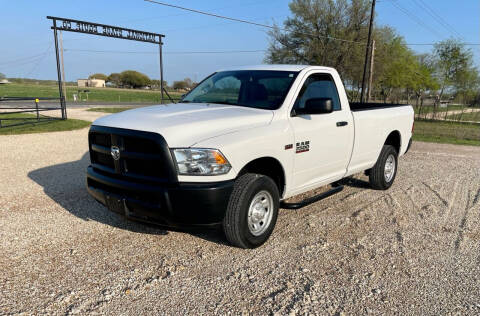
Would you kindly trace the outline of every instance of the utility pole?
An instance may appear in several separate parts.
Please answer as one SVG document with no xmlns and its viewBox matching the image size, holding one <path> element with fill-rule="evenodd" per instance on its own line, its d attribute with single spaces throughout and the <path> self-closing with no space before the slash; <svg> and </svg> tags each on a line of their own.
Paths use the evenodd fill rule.
<svg viewBox="0 0 480 316">
<path fill-rule="evenodd" d="M 367 102 L 370 102 L 371 100 L 372 89 L 373 73 L 374 63 L 375 45 L 375 40 L 372 41 L 372 46 L 370 58 L 370 63 L 369 80 L 368 89 Z"/>
<path fill-rule="evenodd" d="M 64 53 L 63 44 L 63 35 L 61 30 L 60 32 L 60 44 L 61 62 L 61 68 L 63 80 L 62 85 L 63 95 L 65 99 L 66 102 L 67 98 L 66 89 L 65 84 L 66 86 L 65 79 L 66 81 L 64 66 L 64 58 L 63 51 Z"/>
<path fill-rule="evenodd" d="M 368 60 L 369 50 L 371 47 L 371 35 L 373 26 L 375 10 L 375 6 L 376 0 L 372 0 L 372 2 L 370 20 L 368 35 L 367 42 L 364 67 L 362 82 L 361 95 L 361 102 L 365 102 L 365 92 L 366 76 Z"/>
</svg>

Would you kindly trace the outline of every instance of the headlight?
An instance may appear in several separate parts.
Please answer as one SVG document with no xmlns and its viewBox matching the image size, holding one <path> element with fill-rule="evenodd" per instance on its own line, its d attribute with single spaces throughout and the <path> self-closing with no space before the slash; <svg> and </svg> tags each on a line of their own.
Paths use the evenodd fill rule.
<svg viewBox="0 0 480 316">
<path fill-rule="evenodd" d="M 178 175 L 219 175 L 228 173 L 232 167 L 227 160 L 219 150 L 213 149 L 180 148 L 172 150 L 176 160 Z"/>
</svg>

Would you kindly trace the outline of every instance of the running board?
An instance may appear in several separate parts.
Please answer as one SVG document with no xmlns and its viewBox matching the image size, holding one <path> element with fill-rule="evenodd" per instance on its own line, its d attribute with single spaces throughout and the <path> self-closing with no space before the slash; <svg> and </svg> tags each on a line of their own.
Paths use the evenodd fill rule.
<svg viewBox="0 0 480 316">
<path fill-rule="evenodd" d="M 344 186 L 340 185 L 333 188 L 328 191 L 324 192 L 312 197 L 306 199 L 300 202 L 294 203 L 288 203 L 281 201 L 280 204 L 280 208 L 289 209 L 299 209 L 316 202 L 326 198 L 343 190 Z"/>
</svg>

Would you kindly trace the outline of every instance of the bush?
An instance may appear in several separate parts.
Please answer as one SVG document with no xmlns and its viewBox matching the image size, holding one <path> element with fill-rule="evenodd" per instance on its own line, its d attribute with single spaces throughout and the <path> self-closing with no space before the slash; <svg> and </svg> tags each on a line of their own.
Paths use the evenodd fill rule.
<svg viewBox="0 0 480 316">
<path fill-rule="evenodd" d="M 121 86 L 122 84 L 121 77 L 120 73 L 111 73 L 107 78 L 106 82 L 108 82 L 112 84 L 117 87 Z"/>
<path fill-rule="evenodd" d="M 151 88 L 154 89 L 160 89 L 160 80 L 152 79 L 150 83 Z M 168 88 L 168 84 L 167 81 L 164 80 L 163 83 L 165 89 Z"/>
<path fill-rule="evenodd" d="M 183 81 L 174 81 L 173 84 L 173 88 L 175 89 L 179 89 L 184 90 L 188 88 L 188 86 L 187 82 Z"/>
<path fill-rule="evenodd" d="M 104 74 L 100 73 L 96 73 L 91 75 L 87 78 L 92 79 L 99 79 L 107 81 L 108 77 Z"/>
<path fill-rule="evenodd" d="M 174 81 L 173 86 L 174 89 L 180 89 L 185 90 L 194 88 L 197 84 L 198 83 L 195 83 L 188 77 L 181 81 Z"/>
<path fill-rule="evenodd" d="M 120 80 L 122 85 L 127 87 L 138 88 L 144 87 L 149 85 L 150 83 L 150 78 L 146 75 L 136 71 L 131 70 L 127 70 L 120 73 Z"/>
</svg>

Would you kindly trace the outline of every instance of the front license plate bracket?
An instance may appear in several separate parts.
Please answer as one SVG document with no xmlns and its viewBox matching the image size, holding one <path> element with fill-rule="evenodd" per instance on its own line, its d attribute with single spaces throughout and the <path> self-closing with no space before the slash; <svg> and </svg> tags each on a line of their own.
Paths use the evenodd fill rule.
<svg viewBox="0 0 480 316">
<path fill-rule="evenodd" d="M 116 197 L 108 196 L 107 195 L 105 199 L 106 201 L 106 205 L 109 210 L 120 214 L 124 214 L 125 212 L 125 204 L 124 199 L 120 199 Z"/>
</svg>

